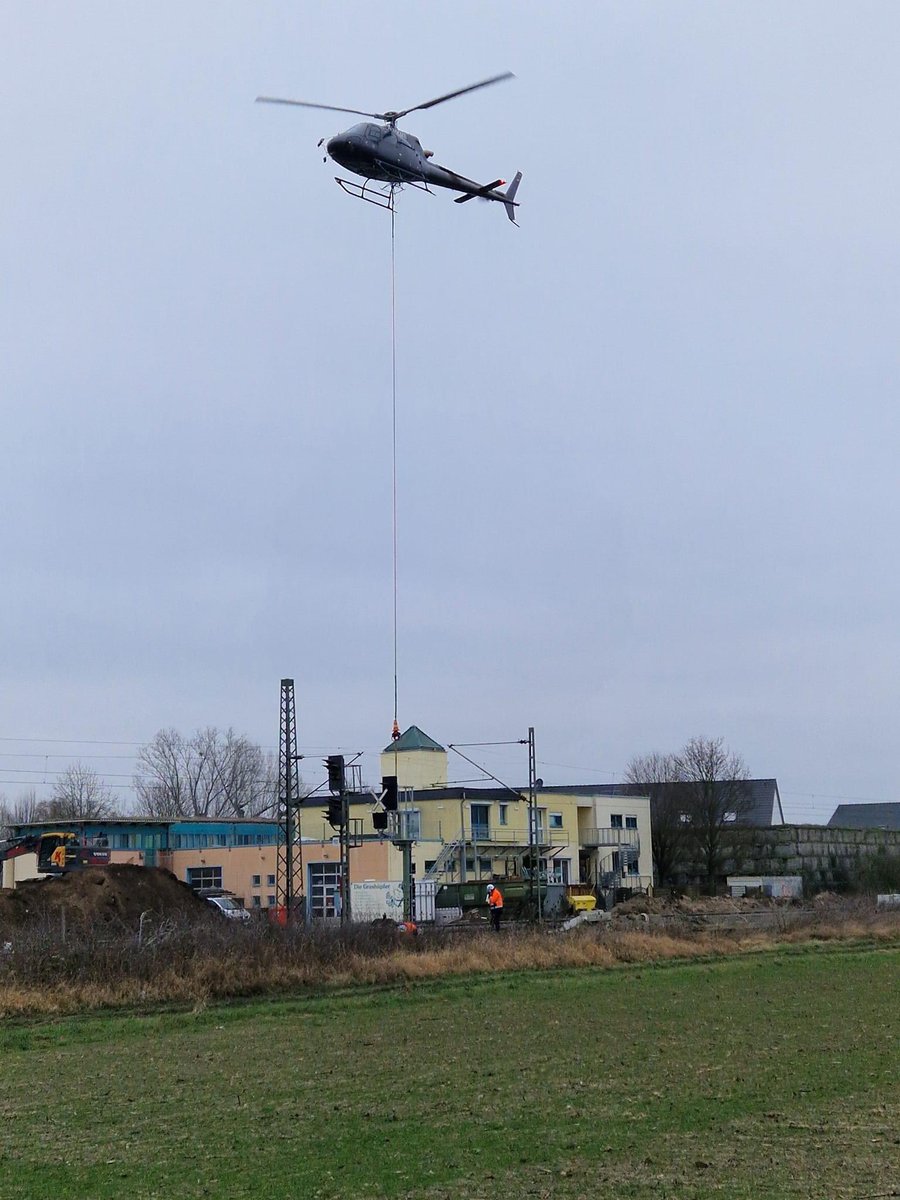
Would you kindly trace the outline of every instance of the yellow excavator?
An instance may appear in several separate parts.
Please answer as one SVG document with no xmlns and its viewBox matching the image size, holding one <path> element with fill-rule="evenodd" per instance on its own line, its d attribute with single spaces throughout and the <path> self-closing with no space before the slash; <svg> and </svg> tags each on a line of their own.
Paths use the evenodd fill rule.
<svg viewBox="0 0 900 1200">
<path fill-rule="evenodd" d="M 70 831 L 53 830 L 40 833 L 30 833 L 0 843 L 1 886 L 11 888 L 25 880 L 55 875 L 89 866 L 104 866 L 109 864 L 111 858 L 109 848 L 93 845 L 85 846 L 80 843 L 76 834 Z"/>
</svg>

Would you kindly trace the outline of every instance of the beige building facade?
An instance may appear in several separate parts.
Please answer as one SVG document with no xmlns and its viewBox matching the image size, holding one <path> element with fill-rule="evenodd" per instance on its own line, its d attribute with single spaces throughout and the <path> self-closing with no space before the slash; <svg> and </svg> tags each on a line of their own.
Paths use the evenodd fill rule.
<svg viewBox="0 0 900 1200">
<path fill-rule="evenodd" d="M 583 883 L 600 888 L 623 887 L 645 890 L 652 887 L 650 802 L 648 797 L 615 796 L 590 785 L 538 786 L 532 815 L 526 789 L 496 787 L 448 787 L 447 751 L 414 725 L 381 753 L 381 774 L 397 776 L 400 798 L 397 827 L 414 837 L 413 858 L 416 878 L 452 883 L 518 875 L 527 868 L 531 841 L 538 847 L 541 874 L 557 884 Z"/>
</svg>

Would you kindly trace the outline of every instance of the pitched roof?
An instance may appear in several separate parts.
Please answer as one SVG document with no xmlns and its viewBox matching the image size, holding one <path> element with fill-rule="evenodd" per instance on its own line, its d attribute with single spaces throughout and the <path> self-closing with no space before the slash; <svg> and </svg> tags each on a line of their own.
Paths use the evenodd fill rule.
<svg viewBox="0 0 900 1200">
<path fill-rule="evenodd" d="M 767 827 L 784 824 L 784 817 L 776 778 L 746 780 L 746 800 L 741 805 L 739 823 L 744 826 Z M 599 784 L 594 790 L 600 794 L 610 796 L 645 796 L 653 792 L 654 784 Z M 674 783 L 668 785 L 675 800 L 683 790 L 686 804 L 690 795 L 691 784 L 686 783 Z"/>
<path fill-rule="evenodd" d="M 416 726 L 412 725 L 397 739 L 384 748 L 383 753 L 400 752 L 415 750 L 421 750 L 445 752 L 445 749 Z"/>
<path fill-rule="evenodd" d="M 748 803 L 746 813 L 741 813 L 741 824 L 768 827 L 785 823 L 777 780 L 772 779 L 752 779 L 747 781 L 748 789 Z"/>
<path fill-rule="evenodd" d="M 843 828 L 876 828 L 900 830 L 900 802 L 882 802 L 880 803 L 855 803 L 838 805 L 828 823 L 829 826 Z"/>
</svg>

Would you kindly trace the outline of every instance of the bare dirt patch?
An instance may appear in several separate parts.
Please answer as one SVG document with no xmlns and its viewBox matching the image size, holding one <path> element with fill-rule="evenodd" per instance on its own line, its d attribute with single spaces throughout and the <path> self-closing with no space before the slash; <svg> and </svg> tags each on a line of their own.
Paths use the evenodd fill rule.
<svg viewBox="0 0 900 1200">
<path fill-rule="evenodd" d="M 791 902 L 762 896 L 724 897 L 692 897 L 684 895 L 657 895 L 636 897 L 615 907 L 612 913 L 613 917 L 645 914 L 667 916 L 725 915 L 733 913 L 764 911 L 791 906 Z"/>
</svg>

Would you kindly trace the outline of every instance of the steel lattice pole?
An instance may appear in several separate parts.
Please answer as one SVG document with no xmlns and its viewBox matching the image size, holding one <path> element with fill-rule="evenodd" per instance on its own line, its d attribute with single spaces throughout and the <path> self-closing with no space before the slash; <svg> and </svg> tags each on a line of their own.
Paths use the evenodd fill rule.
<svg viewBox="0 0 900 1200">
<path fill-rule="evenodd" d="M 297 902 L 302 894 L 302 861 L 300 845 L 297 835 L 297 813 L 299 805 L 299 787 L 294 679 L 281 679 L 278 785 L 279 821 L 281 828 L 281 839 L 278 856 L 278 901 L 288 922 L 296 915 Z"/>
</svg>

